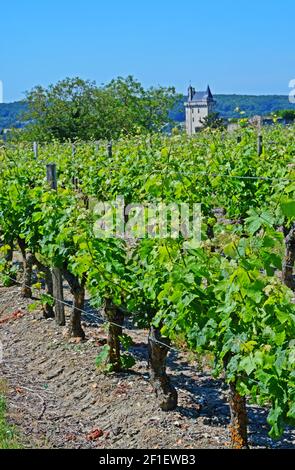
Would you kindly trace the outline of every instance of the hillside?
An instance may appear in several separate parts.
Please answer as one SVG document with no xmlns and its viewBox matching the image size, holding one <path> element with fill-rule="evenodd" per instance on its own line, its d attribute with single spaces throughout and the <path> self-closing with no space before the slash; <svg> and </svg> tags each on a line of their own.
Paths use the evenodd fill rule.
<svg viewBox="0 0 295 470">
<path fill-rule="evenodd" d="M 278 95 L 264 95 L 259 96 L 243 95 L 216 95 L 215 99 L 217 104 L 216 105 L 217 112 L 219 112 L 222 117 L 230 118 L 238 116 L 238 114 L 234 112 L 237 107 L 246 113 L 246 115 L 250 117 L 256 115 L 267 115 L 273 112 L 284 109 L 291 109 L 295 110 L 295 105 L 290 103 L 288 96 Z"/>
<path fill-rule="evenodd" d="M 26 104 L 22 102 L 15 102 L 11 103 L 0 103 L 0 133 L 2 129 L 14 127 L 22 127 L 23 125 L 21 118 L 22 113 L 26 110 Z"/>
<path fill-rule="evenodd" d="M 295 105 L 290 103 L 289 104 L 288 96 L 278 95 L 253 96 L 251 95 L 213 95 L 216 102 L 216 110 L 223 118 L 230 118 L 239 117 L 239 114 L 235 112 L 235 108 L 239 108 L 246 113 L 246 116 L 263 115 L 267 115 L 278 110 L 285 109 L 291 109 L 295 110 Z M 8 103 L 0 104 L 0 133 L 2 129 L 14 127 L 23 127 L 21 116 L 26 109 L 26 104 L 23 102 L 15 102 L 13 103 Z M 173 111 L 172 116 L 176 121 L 181 122 L 185 120 L 184 108 L 182 112 L 182 105 L 180 105 L 180 111 Z M 184 97 L 183 102 L 187 99 Z"/>
<path fill-rule="evenodd" d="M 234 111 L 238 108 L 243 111 L 244 111 L 246 116 L 251 117 L 255 115 L 268 115 L 273 112 L 284 109 L 291 109 L 295 110 L 295 105 L 289 102 L 288 96 L 280 95 L 263 95 L 259 96 L 253 95 L 213 95 L 216 103 L 215 110 L 223 117 L 228 119 L 231 118 L 239 117 L 239 114 Z M 177 121 L 181 122 L 185 120 L 185 116 L 184 112 L 179 112 L 173 113 L 173 118 Z M 186 96 L 183 101 L 186 102 Z"/>
</svg>

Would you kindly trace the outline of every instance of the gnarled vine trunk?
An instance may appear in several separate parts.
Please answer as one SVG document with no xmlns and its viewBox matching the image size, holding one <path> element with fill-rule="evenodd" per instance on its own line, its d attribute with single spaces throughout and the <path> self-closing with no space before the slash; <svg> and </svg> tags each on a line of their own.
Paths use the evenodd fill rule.
<svg viewBox="0 0 295 470">
<path fill-rule="evenodd" d="M 69 332 L 72 337 L 85 339 L 85 333 L 81 325 L 81 312 L 84 308 L 85 296 L 85 288 L 81 286 L 74 291 L 72 291 L 74 298 L 74 303 L 72 312 L 70 320 L 70 327 Z"/>
<path fill-rule="evenodd" d="M 7 250 L 5 257 L 5 269 L 9 274 L 10 277 L 8 283 L 5 285 L 10 286 L 15 285 L 16 283 L 17 277 L 16 279 L 16 274 L 11 272 L 11 270 L 13 262 L 13 247 L 14 243 L 13 239 L 12 239 L 8 241 L 8 245 L 9 247 Z"/>
<path fill-rule="evenodd" d="M 109 347 L 109 355 L 108 362 L 111 366 L 112 371 L 117 372 L 121 371 L 122 365 L 121 365 L 120 342 L 120 336 L 122 336 L 122 328 L 124 320 L 124 315 L 122 311 L 112 303 L 111 299 L 106 299 L 105 302 L 104 309 L 105 317 L 109 323 L 107 343 Z"/>
<path fill-rule="evenodd" d="M 295 292 L 295 279 L 293 273 L 295 262 L 295 223 L 287 235 L 285 239 L 285 255 L 283 263 L 283 269 L 282 278 L 284 283 L 291 289 Z"/>
<path fill-rule="evenodd" d="M 248 448 L 248 418 L 246 404 L 246 397 L 242 397 L 239 393 L 237 389 L 237 379 L 229 384 L 229 390 L 228 394 L 231 419 L 230 429 L 231 437 L 231 443 L 233 448 L 238 449 L 244 449 Z M 226 372 L 226 370 L 233 354 L 229 353 L 224 357 L 224 368 Z"/>
<path fill-rule="evenodd" d="M 32 279 L 32 275 L 34 260 L 32 253 L 28 252 L 24 261 L 24 272 L 22 288 L 22 296 L 25 298 L 32 298 L 32 291 L 31 287 Z"/>
<path fill-rule="evenodd" d="M 71 337 L 85 339 L 85 333 L 82 327 L 81 322 L 81 311 L 84 310 L 85 296 L 85 284 L 84 279 L 81 283 L 78 278 L 71 273 L 65 268 L 63 272 L 65 278 L 69 284 L 73 298 L 73 307 L 70 319 L 69 334 Z"/>
<path fill-rule="evenodd" d="M 166 363 L 168 351 L 169 341 L 161 336 L 160 330 L 152 326 L 150 330 L 148 346 L 149 344 L 149 363 L 151 371 L 150 374 L 150 379 L 158 400 L 160 408 L 164 411 L 169 411 L 175 409 L 178 403 L 178 394 L 166 372 Z"/>
<path fill-rule="evenodd" d="M 13 242 L 12 240 L 9 244 L 9 249 L 8 249 L 5 257 L 5 261 L 8 263 L 12 263 L 13 259 Z"/>
<path fill-rule="evenodd" d="M 45 278 L 46 294 L 47 295 L 51 298 L 55 297 L 54 296 L 53 291 L 53 283 L 52 274 L 50 268 L 46 267 L 44 267 Z M 52 304 L 46 303 L 43 306 L 43 310 L 44 316 L 47 320 L 49 318 L 54 318 L 55 316 Z"/>
<path fill-rule="evenodd" d="M 44 273 L 45 279 L 45 286 L 46 288 L 45 293 L 53 300 L 54 295 L 53 292 L 53 283 L 52 274 L 50 268 L 46 266 L 42 263 L 35 257 L 34 258 L 34 263 L 37 267 L 40 272 Z M 51 318 L 55 318 L 52 302 L 48 303 L 44 303 L 42 307 L 43 309 L 44 318 L 48 319 Z"/>
<path fill-rule="evenodd" d="M 236 387 L 236 383 L 232 382 L 229 386 L 229 402 L 231 417 L 231 423 L 230 427 L 232 447 L 236 449 L 244 449 L 248 448 L 248 430 L 247 432 L 248 419 L 246 405 L 246 398 L 241 396 L 238 392 Z"/>
<path fill-rule="evenodd" d="M 23 265 L 23 277 L 21 289 L 21 294 L 23 298 L 32 298 L 32 291 L 31 287 L 32 279 L 32 270 L 34 262 L 34 257 L 31 253 L 26 251 L 26 245 L 24 240 L 20 238 L 18 238 L 18 244 L 22 255 Z"/>
<path fill-rule="evenodd" d="M 55 299 L 55 303 L 54 307 L 56 323 L 59 326 L 65 326 L 66 323 L 65 318 L 65 311 L 63 301 L 64 300 L 63 293 L 63 280 L 62 276 L 61 271 L 60 269 L 54 267 L 52 270 L 53 292 L 53 296 Z"/>
</svg>

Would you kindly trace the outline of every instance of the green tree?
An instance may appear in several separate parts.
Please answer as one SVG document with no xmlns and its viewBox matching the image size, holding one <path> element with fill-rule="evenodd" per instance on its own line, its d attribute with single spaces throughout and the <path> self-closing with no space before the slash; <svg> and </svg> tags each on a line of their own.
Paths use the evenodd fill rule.
<svg viewBox="0 0 295 470">
<path fill-rule="evenodd" d="M 173 123 L 173 120 L 171 118 L 171 112 L 177 105 L 177 103 L 179 107 L 180 100 L 179 102 L 180 95 L 177 95 L 174 87 L 160 87 L 156 88 L 151 88 L 147 90 L 144 94 L 143 101 L 143 116 L 144 122 L 143 124 L 145 128 L 151 131 L 158 131 L 162 129 L 166 124 Z"/>
<path fill-rule="evenodd" d="M 77 78 L 66 78 L 55 85 L 51 85 L 46 89 L 40 86 L 36 87 L 27 94 L 28 111 L 24 117 L 29 123 L 22 135 L 26 140 L 49 141 L 54 139 L 61 141 L 80 139 L 85 141 L 93 139 L 108 139 L 117 138 L 121 135 L 133 135 L 140 131 L 159 131 L 167 124 L 171 122 L 170 112 L 179 98 L 174 88 L 152 88 L 145 90 L 141 84 L 131 76 L 125 78 L 120 77 L 101 87 L 97 87 L 95 83 Z"/>
<path fill-rule="evenodd" d="M 280 117 L 286 120 L 286 121 L 293 122 L 295 119 L 295 110 L 285 109 L 287 110 L 282 110 L 277 112 L 276 114 Z"/>
<path fill-rule="evenodd" d="M 29 140 L 36 140 L 43 141 L 55 139 L 62 141 L 69 139 L 73 140 L 77 138 L 84 140 L 89 139 L 93 131 L 93 118 L 96 100 L 96 88 L 94 83 L 77 78 L 67 78 L 55 85 L 51 85 L 46 89 L 40 86 L 35 87 L 34 89 L 27 93 L 27 100 L 29 109 L 25 116 L 29 123 L 25 131 L 25 137 Z"/>
<path fill-rule="evenodd" d="M 224 120 L 221 118 L 220 117 L 219 113 L 213 112 L 215 113 L 211 113 L 207 116 L 201 121 L 204 127 L 204 128 L 217 129 L 222 129 L 225 127 L 224 124 Z"/>
<path fill-rule="evenodd" d="M 181 95 L 178 95 L 174 87 L 163 87 L 144 89 L 140 82 L 135 79 L 131 75 L 126 78 L 119 77 L 113 80 L 106 87 L 117 101 L 117 107 L 121 117 L 120 123 L 122 131 L 128 134 L 132 133 L 138 129 L 156 132 L 160 131 L 165 125 L 173 122 L 170 116 L 171 111 L 179 101 Z"/>
</svg>

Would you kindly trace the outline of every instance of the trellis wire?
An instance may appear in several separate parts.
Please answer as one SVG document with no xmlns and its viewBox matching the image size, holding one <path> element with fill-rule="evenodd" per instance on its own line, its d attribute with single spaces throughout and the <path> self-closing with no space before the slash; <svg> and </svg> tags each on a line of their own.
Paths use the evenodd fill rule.
<svg viewBox="0 0 295 470">
<path fill-rule="evenodd" d="M 127 326 L 116 323 L 105 319 L 97 314 L 90 313 L 85 310 L 75 307 L 77 311 L 93 318 L 99 322 L 95 325 L 101 325 L 105 324 L 115 326 L 121 328 L 126 331 L 135 331 Z M 180 353 L 181 351 L 158 340 L 154 338 L 152 338 L 149 334 L 148 339 L 150 341 L 156 343 L 170 350 L 175 352 Z M 63 300 L 58 299 L 51 295 L 46 294 L 46 296 L 55 301 L 69 308 L 73 308 L 73 305 Z M 8 275 L 5 275 L 6 277 L 19 285 L 30 289 L 33 286 L 29 286 L 20 281 L 18 281 L 14 278 Z M 118 305 L 118 309 L 119 309 L 130 315 L 135 314 Z"/>
</svg>

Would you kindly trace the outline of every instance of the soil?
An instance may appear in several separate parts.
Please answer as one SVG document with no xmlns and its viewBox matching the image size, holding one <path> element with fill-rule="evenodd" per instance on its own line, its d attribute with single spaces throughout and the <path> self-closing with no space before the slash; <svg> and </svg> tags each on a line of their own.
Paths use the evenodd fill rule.
<svg viewBox="0 0 295 470">
<path fill-rule="evenodd" d="M 184 352 L 171 352 L 168 361 L 168 370 L 179 393 L 179 406 L 175 411 L 166 413 L 158 409 L 150 383 L 147 360 L 147 331 L 133 330 L 130 334 L 135 342 L 132 351 L 137 361 L 133 372 L 107 375 L 101 373 L 94 363 L 105 338 L 104 328 L 93 324 L 93 313 L 89 307 L 89 314 L 83 318 L 87 339 L 81 343 L 69 342 L 66 328 L 57 327 L 54 320 L 44 320 L 40 311 L 30 312 L 28 306 L 32 301 L 22 300 L 18 287 L 0 288 L 0 339 L 3 349 L 3 360 L 0 366 L 0 388 L 5 386 L 10 422 L 18 427 L 24 448 L 47 448 L 170 449 L 229 448 L 229 409 L 226 401 L 227 389 L 223 383 L 212 379 L 209 370 L 201 370 L 200 365 Z M 249 406 L 249 434 L 251 447 L 270 448 L 295 448 L 295 429 L 288 429 L 280 441 L 272 441 L 267 434 L 269 429 L 266 420 L 267 410 L 254 406 Z"/>
</svg>

